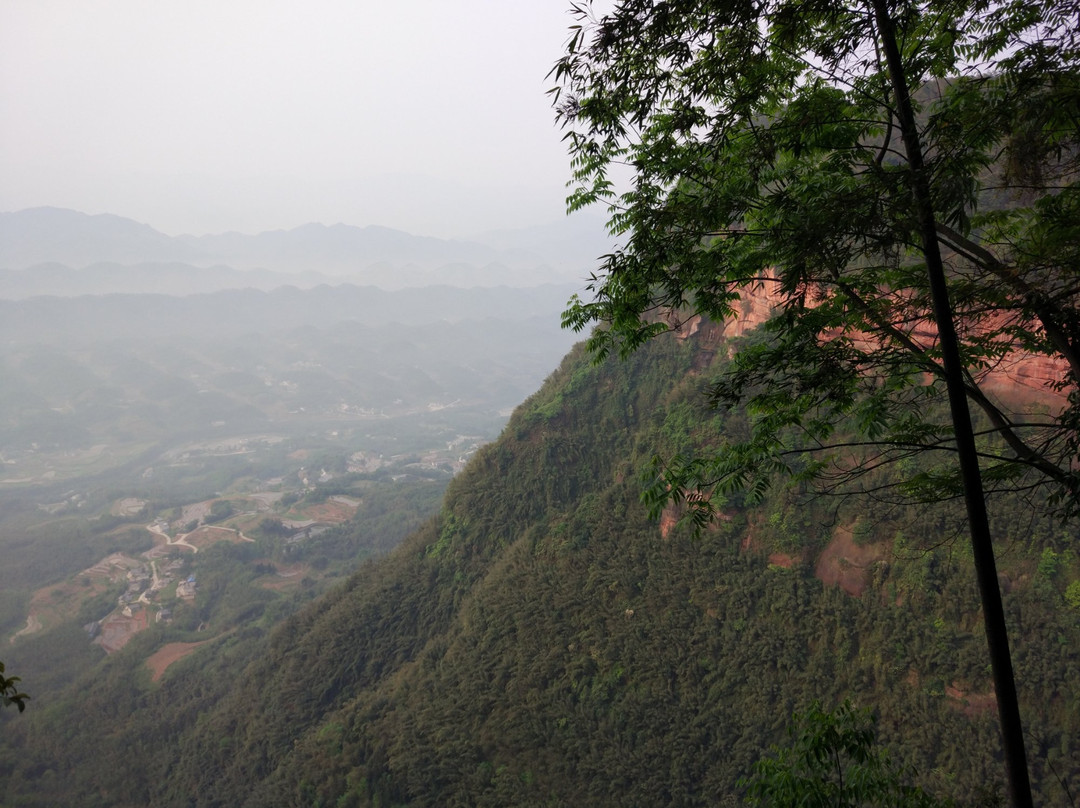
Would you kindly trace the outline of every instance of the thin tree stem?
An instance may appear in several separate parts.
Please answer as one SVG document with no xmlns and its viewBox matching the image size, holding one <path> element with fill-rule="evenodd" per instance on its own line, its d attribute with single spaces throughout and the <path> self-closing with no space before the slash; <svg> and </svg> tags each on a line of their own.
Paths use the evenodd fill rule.
<svg viewBox="0 0 1080 808">
<path fill-rule="evenodd" d="M 910 168 L 912 187 L 940 344 L 967 512 L 1003 739 L 1006 768 L 1012 802 L 1015 808 L 1032 808 L 1032 800 L 1026 753 L 1015 682 L 974 433 L 967 399 L 964 368 L 961 361 L 943 263 L 939 247 L 936 223 L 919 136 L 901 55 L 885 0 L 871 0 L 894 95 L 901 132 Z"/>
</svg>

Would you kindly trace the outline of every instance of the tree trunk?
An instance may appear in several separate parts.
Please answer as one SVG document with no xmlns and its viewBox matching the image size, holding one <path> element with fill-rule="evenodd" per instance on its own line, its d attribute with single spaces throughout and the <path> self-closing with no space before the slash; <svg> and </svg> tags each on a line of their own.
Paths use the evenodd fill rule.
<svg viewBox="0 0 1080 808">
<path fill-rule="evenodd" d="M 964 383 L 964 376 L 948 293 L 945 271 L 939 248 L 935 218 L 918 132 L 905 73 L 892 22 L 884 0 L 871 0 L 897 108 L 897 114 L 911 173 L 912 187 L 940 344 L 963 487 L 1002 733 L 1007 775 L 1012 802 L 1016 808 L 1032 808 L 1032 798 L 1016 688 L 975 440 Z"/>
</svg>

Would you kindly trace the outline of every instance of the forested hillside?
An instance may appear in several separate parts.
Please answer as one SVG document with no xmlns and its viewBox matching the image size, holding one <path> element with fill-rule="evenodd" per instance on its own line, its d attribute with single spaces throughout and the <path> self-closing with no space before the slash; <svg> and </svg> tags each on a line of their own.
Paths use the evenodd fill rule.
<svg viewBox="0 0 1080 808">
<path fill-rule="evenodd" d="M 733 499 L 720 518 L 698 538 L 669 511 L 658 525 L 640 504 L 641 472 L 654 454 L 684 451 L 746 428 L 743 413 L 706 413 L 699 390 L 726 361 L 725 344 L 702 333 L 687 339 L 664 337 L 629 358 L 594 365 L 577 349 L 451 484 L 440 515 L 396 549 L 270 631 L 253 625 L 198 648 L 153 684 L 143 661 L 155 635 L 141 635 L 120 652 L 91 666 L 63 696 L 33 701 L 25 714 L 4 714 L 0 766 L 3 806 L 552 805 L 719 805 L 738 801 L 738 781 L 784 734 L 792 713 L 818 700 L 829 708 L 848 698 L 878 713 L 880 742 L 932 792 L 971 805 L 989 804 L 1003 791 L 998 732 L 969 550 L 958 536 L 959 515 L 943 509 L 815 498 L 788 488 L 752 509 Z M 1075 678 L 1080 652 L 1080 568 L 1073 535 L 1020 502 L 993 502 L 1026 729 L 1030 732 L 1034 781 L 1040 805 L 1061 805 L 1080 791 L 1080 697 Z"/>
</svg>

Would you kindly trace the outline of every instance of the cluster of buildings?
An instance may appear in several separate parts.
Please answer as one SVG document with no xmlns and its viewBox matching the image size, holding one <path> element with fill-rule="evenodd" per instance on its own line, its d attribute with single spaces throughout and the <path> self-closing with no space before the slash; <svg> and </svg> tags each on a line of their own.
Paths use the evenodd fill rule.
<svg viewBox="0 0 1080 808">
<path fill-rule="evenodd" d="M 118 598 L 118 608 L 105 617 L 85 625 L 84 629 L 92 639 L 110 653 L 122 647 L 136 633 L 148 627 L 151 621 L 151 611 L 148 607 L 156 598 L 159 591 L 172 583 L 184 563 L 183 559 L 171 559 L 163 563 L 161 569 L 125 557 L 127 588 Z M 176 597 L 187 600 L 194 599 L 196 592 L 196 578 L 194 573 L 176 584 Z M 172 608 L 162 607 L 153 612 L 153 621 L 166 623 L 172 619 Z M 152 560 L 151 565 L 158 563 Z"/>
</svg>

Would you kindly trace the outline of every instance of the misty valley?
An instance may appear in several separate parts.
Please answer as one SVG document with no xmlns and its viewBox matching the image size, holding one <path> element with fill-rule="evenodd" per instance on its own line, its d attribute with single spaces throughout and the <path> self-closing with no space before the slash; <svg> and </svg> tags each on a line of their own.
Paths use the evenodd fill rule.
<svg viewBox="0 0 1080 808">
<path fill-rule="evenodd" d="M 99 290 L 95 295 L 72 292 L 80 285 L 51 286 L 53 295 L 0 300 L 0 543 L 6 559 L 0 574 L 0 623 L 9 670 L 18 668 L 37 706 L 105 654 L 118 652 L 139 633 L 155 681 L 183 651 L 253 624 L 269 627 L 354 569 L 362 559 L 385 553 L 435 512 L 446 485 L 480 446 L 496 438 L 513 407 L 534 390 L 572 341 L 554 325 L 570 287 L 432 287 L 387 291 L 324 275 L 312 289 L 298 289 L 282 274 L 188 267 L 191 278 L 218 278 L 201 293 L 164 295 L 123 291 L 156 273 L 151 265 L 133 269 L 117 284 L 102 286 L 92 270 L 67 270 Z M 73 242 L 72 235 L 48 231 L 42 249 Z M 56 277 L 33 267 L 16 271 L 21 279 Z M 123 241 L 106 230 L 96 233 L 105 248 Z M 255 274 L 269 288 L 260 291 L 241 285 Z"/>
</svg>

